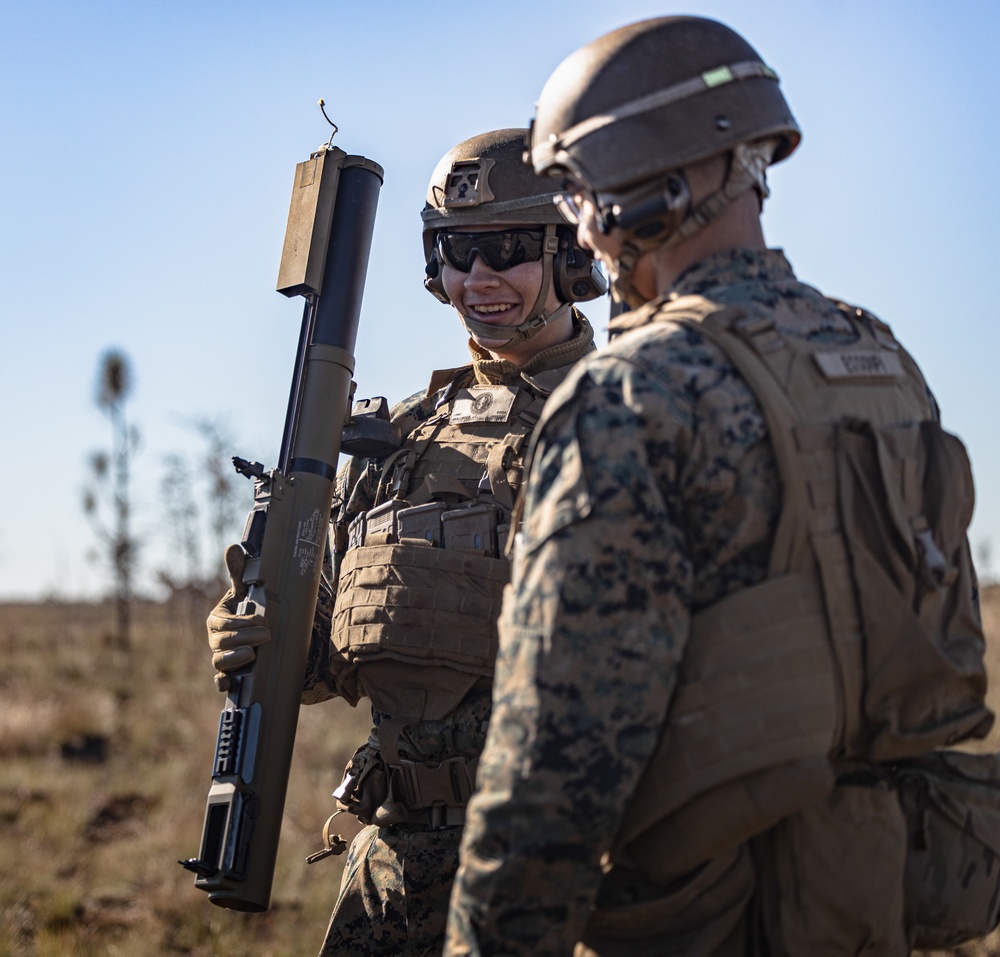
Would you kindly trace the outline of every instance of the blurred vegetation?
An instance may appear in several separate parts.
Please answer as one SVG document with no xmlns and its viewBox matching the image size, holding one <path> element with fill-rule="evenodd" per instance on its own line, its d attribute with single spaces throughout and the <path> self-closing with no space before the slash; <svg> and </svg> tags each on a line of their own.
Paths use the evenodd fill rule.
<svg viewBox="0 0 1000 957">
<path fill-rule="evenodd" d="M 211 904 L 176 861 L 197 854 L 222 696 L 213 689 L 206 638 L 175 605 L 134 602 L 134 672 L 128 683 L 110 664 L 114 651 L 115 609 L 113 603 L 0 605 L 0 701 L 0 957 L 150 957 L 161 954 L 200 957 L 284 957 L 317 953 L 339 885 L 343 856 L 307 866 L 303 859 L 322 844 L 320 831 L 334 804 L 330 795 L 351 752 L 368 736 L 369 712 L 334 701 L 301 710 L 270 912 L 253 916 L 222 910 Z M 993 682 L 989 700 L 1000 714 L 1000 585 L 986 589 L 984 605 Z M 1000 956 L 1000 933 L 950 953 L 964 957 Z M 997 750 L 1000 728 L 979 748 Z M 203 621 L 212 600 L 196 610 Z"/>
<path fill-rule="evenodd" d="M 238 539 L 242 521 L 253 502 L 253 487 L 233 468 L 232 455 L 237 443 L 226 421 L 202 417 L 185 423 L 200 441 L 197 448 L 184 454 L 174 452 L 164 457 L 158 504 L 161 510 L 165 537 L 169 546 L 169 560 L 155 570 L 154 579 L 161 592 L 187 606 L 205 597 L 218 598 L 229 585 L 223 557 L 227 545 Z"/>
<path fill-rule="evenodd" d="M 322 846 L 321 827 L 333 808 L 331 794 L 351 753 L 367 737 L 371 715 L 337 700 L 301 710 L 270 912 L 249 916 L 214 907 L 176 860 L 197 855 L 222 696 L 215 691 L 203 623 L 195 629 L 175 605 L 132 601 L 132 677 L 115 668 L 116 605 L 48 603 L 0 606 L 0 701 L 0 957 L 188 954 L 197 957 L 280 957 L 317 953 L 339 885 L 343 856 L 306 866 L 304 857 Z M 202 623 L 214 598 L 198 610 Z"/>
<path fill-rule="evenodd" d="M 119 655 L 118 667 L 127 671 L 131 664 L 131 608 L 139 542 L 132 532 L 131 467 L 139 442 L 139 431 L 127 421 L 126 402 L 132 390 L 134 378 L 130 361 L 125 353 L 117 349 L 109 349 L 100 357 L 95 397 L 96 404 L 108 417 L 112 427 L 110 449 L 93 452 L 90 462 L 91 475 L 83 497 L 84 510 L 90 520 L 99 544 L 99 554 L 112 572 L 115 591 L 116 626 L 112 640 Z"/>
</svg>

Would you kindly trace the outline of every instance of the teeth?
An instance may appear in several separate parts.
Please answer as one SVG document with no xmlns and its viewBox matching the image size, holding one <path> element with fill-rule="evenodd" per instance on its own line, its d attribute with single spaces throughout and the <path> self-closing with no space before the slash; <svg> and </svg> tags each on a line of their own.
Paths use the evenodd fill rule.
<svg viewBox="0 0 1000 957">
<path fill-rule="evenodd" d="M 495 313 L 505 311 L 511 309 L 513 304 L 492 304 L 490 305 L 478 305 L 474 307 L 478 312 L 485 313 Z"/>
</svg>

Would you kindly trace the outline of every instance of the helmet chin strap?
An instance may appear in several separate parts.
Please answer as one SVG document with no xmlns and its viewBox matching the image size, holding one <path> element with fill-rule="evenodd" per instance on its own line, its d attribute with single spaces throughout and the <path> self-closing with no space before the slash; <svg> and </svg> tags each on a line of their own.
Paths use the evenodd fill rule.
<svg viewBox="0 0 1000 957">
<path fill-rule="evenodd" d="M 535 336 L 550 324 L 563 316 L 570 308 L 570 303 L 562 303 L 548 315 L 544 315 L 544 307 L 553 279 L 553 265 L 558 246 L 555 224 L 545 224 L 545 230 L 542 261 L 543 268 L 542 277 L 538 293 L 525 321 L 516 327 L 501 326 L 476 320 L 459 311 L 459 315 L 468 332 L 475 337 L 500 341 L 507 345 L 527 340 Z"/>
<path fill-rule="evenodd" d="M 769 196 L 769 190 L 766 181 L 766 168 L 773 156 L 777 144 L 772 139 L 752 143 L 741 143 L 734 148 L 730 167 L 723 186 L 705 198 L 694 208 L 690 210 L 676 228 L 665 238 L 658 236 L 656 244 L 648 245 L 636 239 L 634 228 L 626 233 L 611 279 L 612 290 L 616 300 L 627 303 L 631 308 L 639 308 L 646 300 L 633 289 L 633 275 L 638 261 L 644 253 L 656 248 L 671 248 L 693 237 L 708 225 L 732 202 L 751 188 L 756 188 L 761 204 Z"/>
<path fill-rule="evenodd" d="M 637 309 L 644 304 L 645 298 L 636 292 L 633 286 L 633 274 L 639 259 L 646 250 L 630 238 L 626 238 L 623 242 L 618 256 L 614 261 L 610 277 L 610 283 L 613 297 L 615 301 L 624 303 L 631 309 Z"/>
<path fill-rule="evenodd" d="M 570 303 L 562 303 L 558 308 L 548 315 L 539 315 L 515 327 L 504 327 L 475 320 L 461 313 L 459 315 L 464 325 L 471 335 L 479 338 L 502 341 L 506 344 L 511 344 L 532 338 L 550 324 L 566 314 L 570 307 Z"/>
</svg>

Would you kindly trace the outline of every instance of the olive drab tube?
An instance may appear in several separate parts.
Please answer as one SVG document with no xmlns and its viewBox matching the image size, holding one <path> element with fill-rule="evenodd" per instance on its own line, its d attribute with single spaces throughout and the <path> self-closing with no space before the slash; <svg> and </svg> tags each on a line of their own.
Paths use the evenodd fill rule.
<svg viewBox="0 0 1000 957">
<path fill-rule="evenodd" d="M 199 856 L 181 863 L 197 875 L 195 883 L 217 906 L 256 913 L 268 908 L 306 663 L 344 425 L 349 418 L 355 343 L 383 168 L 371 160 L 328 146 L 297 166 L 277 291 L 307 298 L 278 468 L 268 471 L 239 459 L 236 467 L 255 476 L 255 499 L 243 533 L 248 597 L 240 612 L 264 614 L 273 640 L 258 648 L 254 663 L 230 675 L 231 685 L 221 718 Z"/>
</svg>

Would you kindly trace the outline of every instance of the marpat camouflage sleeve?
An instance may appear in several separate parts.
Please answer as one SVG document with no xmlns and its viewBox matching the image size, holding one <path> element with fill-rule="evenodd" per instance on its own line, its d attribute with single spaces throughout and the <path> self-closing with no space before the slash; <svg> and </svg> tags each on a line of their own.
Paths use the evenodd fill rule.
<svg viewBox="0 0 1000 957">
<path fill-rule="evenodd" d="M 760 409 L 731 366 L 695 332 L 664 326 L 632 334 L 577 369 L 548 403 L 538 432 L 526 503 L 526 519 L 503 612 L 492 718 L 469 813 L 449 919 L 447 955 L 571 955 L 602 878 L 602 864 L 664 723 L 686 641 L 691 610 L 748 580 L 762 578 L 779 493 Z"/>
</svg>

